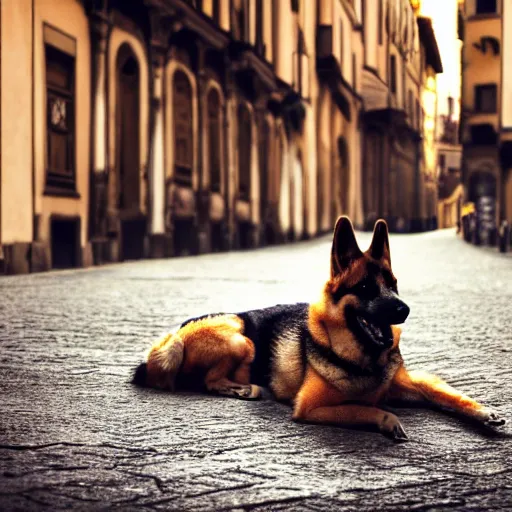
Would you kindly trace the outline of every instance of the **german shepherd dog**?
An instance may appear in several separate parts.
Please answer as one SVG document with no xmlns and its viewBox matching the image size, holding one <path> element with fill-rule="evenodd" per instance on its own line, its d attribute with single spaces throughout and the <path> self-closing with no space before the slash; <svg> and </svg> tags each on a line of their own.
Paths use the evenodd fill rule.
<svg viewBox="0 0 512 512">
<path fill-rule="evenodd" d="M 399 349 L 400 325 L 408 318 L 409 308 L 398 296 L 397 281 L 392 271 L 387 223 L 383 220 L 376 221 L 371 246 L 364 254 L 358 246 L 352 224 L 347 217 L 340 217 L 336 223 L 331 252 L 331 273 L 316 303 L 283 305 L 232 314 L 211 314 L 185 321 L 176 332 L 168 334 L 153 344 L 145 361 L 136 369 L 133 382 L 139 385 L 163 389 L 199 389 L 220 395 L 254 400 L 261 396 L 261 386 L 269 387 L 276 399 L 293 403 L 293 419 L 298 421 L 356 427 L 360 426 L 373 427 L 396 441 L 406 441 L 407 436 L 396 415 L 380 407 L 391 401 L 421 402 L 445 408 L 487 425 L 498 426 L 506 422 L 495 412 L 455 390 L 438 377 L 419 371 L 406 371 Z"/>
</svg>

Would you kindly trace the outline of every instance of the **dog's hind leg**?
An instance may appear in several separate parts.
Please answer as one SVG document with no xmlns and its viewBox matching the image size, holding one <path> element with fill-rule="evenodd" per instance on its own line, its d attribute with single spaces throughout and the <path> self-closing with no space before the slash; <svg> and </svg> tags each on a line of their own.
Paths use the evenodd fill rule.
<svg viewBox="0 0 512 512">
<path fill-rule="evenodd" d="M 254 358 L 254 350 L 252 342 L 247 338 L 240 334 L 234 334 L 229 341 L 231 351 L 221 359 L 212 367 L 208 371 L 205 377 L 205 383 L 207 390 L 221 395 L 226 396 L 244 399 L 258 399 L 261 395 L 261 391 L 259 387 L 249 383 L 250 365 Z"/>
<path fill-rule="evenodd" d="M 231 373 L 232 361 L 224 360 L 209 370 L 205 378 L 205 383 L 207 390 L 213 393 L 229 397 L 253 400 L 261 397 L 261 391 L 258 386 L 249 384 L 242 384 L 229 379 L 226 375 Z"/>
<path fill-rule="evenodd" d="M 488 425 L 498 426 L 503 425 L 506 421 L 495 412 L 455 389 L 437 376 L 420 371 L 413 371 L 409 372 L 402 366 L 395 375 L 388 393 L 388 400 L 402 400 L 416 402 L 427 402 L 445 408 L 450 409 L 459 414 L 482 422 Z"/>
</svg>

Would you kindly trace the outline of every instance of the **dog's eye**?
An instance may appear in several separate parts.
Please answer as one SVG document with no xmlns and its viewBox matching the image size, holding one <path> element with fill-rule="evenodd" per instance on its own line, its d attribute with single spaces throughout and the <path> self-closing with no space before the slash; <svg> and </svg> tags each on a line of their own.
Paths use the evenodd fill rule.
<svg viewBox="0 0 512 512">
<path fill-rule="evenodd" d="M 378 295 L 379 291 L 377 285 L 373 282 L 369 280 L 365 280 L 357 284 L 353 289 L 353 293 L 357 296 L 363 299 L 368 300 Z"/>
</svg>

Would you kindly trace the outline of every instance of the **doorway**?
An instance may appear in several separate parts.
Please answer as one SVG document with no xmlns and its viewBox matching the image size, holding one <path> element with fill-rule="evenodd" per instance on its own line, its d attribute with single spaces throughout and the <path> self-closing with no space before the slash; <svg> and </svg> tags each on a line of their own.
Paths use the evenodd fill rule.
<svg viewBox="0 0 512 512">
<path fill-rule="evenodd" d="M 72 218 L 52 217 L 50 220 L 51 246 L 52 264 L 52 269 L 62 269 L 80 267 L 80 218 Z"/>
<path fill-rule="evenodd" d="M 117 207 L 119 212 L 120 222 L 120 255 L 122 260 L 143 258 L 144 248 L 144 240 L 146 229 L 146 221 L 140 210 L 140 135 L 139 131 L 140 121 L 140 71 L 137 59 L 132 49 L 128 44 L 123 44 L 119 50 L 117 58 L 117 75 L 116 146 Z"/>
</svg>

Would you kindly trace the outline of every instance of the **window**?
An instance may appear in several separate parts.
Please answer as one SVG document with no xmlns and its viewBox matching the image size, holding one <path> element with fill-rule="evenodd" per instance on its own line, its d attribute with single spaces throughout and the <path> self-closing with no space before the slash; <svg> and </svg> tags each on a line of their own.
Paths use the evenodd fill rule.
<svg viewBox="0 0 512 512">
<path fill-rule="evenodd" d="M 192 91 L 189 79 L 183 71 L 176 71 L 174 75 L 173 85 L 174 91 L 173 98 L 175 145 L 174 151 L 175 165 L 175 180 L 185 185 L 191 185 L 192 181 L 193 153 L 193 128 Z"/>
<path fill-rule="evenodd" d="M 378 41 L 379 45 L 383 45 L 383 0 L 378 0 Z"/>
<path fill-rule="evenodd" d="M 248 0 L 232 0 L 231 17 L 231 24 L 233 37 L 238 40 L 248 42 L 249 38 Z"/>
<path fill-rule="evenodd" d="M 439 166 L 442 173 L 443 172 L 445 168 L 446 164 L 446 155 L 444 154 L 439 154 L 438 158 L 439 162 Z"/>
<path fill-rule="evenodd" d="M 238 123 L 238 189 L 240 198 L 246 200 L 250 200 L 251 184 L 251 163 L 252 129 L 251 115 L 247 107 L 243 104 L 239 106 L 237 115 Z"/>
<path fill-rule="evenodd" d="M 476 3 L 476 14 L 491 14 L 496 13 L 497 9 L 497 0 L 477 0 Z"/>
<path fill-rule="evenodd" d="M 395 55 L 391 55 L 390 60 L 390 89 L 393 94 L 396 94 L 397 90 L 396 71 L 396 57 Z"/>
<path fill-rule="evenodd" d="M 497 88 L 496 84 L 487 84 L 485 85 L 479 85 L 475 86 L 475 111 L 482 113 L 495 113 L 497 109 Z"/>
<path fill-rule="evenodd" d="M 256 51 L 264 57 L 266 52 L 266 48 L 264 42 L 264 17 L 263 0 L 257 0 L 256 3 Z"/>
<path fill-rule="evenodd" d="M 420 103 L 418 99 L 416 99 L 416 120 L 417 126 L 420 131 L 421 128 L 421 112 Z"/>
<path fill-rule="evenodd" d="M 260 134 L 258 143 L 259 149 L 260 197 L 260 214 L 262 217 L 266 214 L 266 210 L 269 199 L 269 159 L 271 158 L 270 151 L 269 136 L 270 128 L 268 123 L 265 119 L 262 123 L 260 130 Z"/>
<path fill-rule="evenodd" d="M 208 122 L 208 149 L 210 180 L 210 185 L 211 191 L 220 192 L 221 188 L 221 154 L 220 135 L 221 131 L 220 120 L 220 100 L 218 91 L 212 88 L 208 94 L 207 100 Z"/>
<path fill-rule="evenodd" d="M 293 55 L 294 60 L 293 64 L 294 70 L 294 87 L 296 87 L 303 98 L 309 98 L 309 55 L 308 57 L 304 34 L 301 28 L 299 26 L 298 31 L 297 51 Z"/>
<path fill-rule="evenodd" d="M 220 25 L 220 0 L 213 0 L 212 11 L 212 17 L 216 24 Z"/>
<path fill-rule="evenodd" d="M 75 58 L 47 44 L 45 48 L 46 66 L 47 120 L 47 171 L 46 182 L 47 186 L 76 191 L 75 171 L 75 145 L 74 141 L 75 129 Z"/>
</svg>

